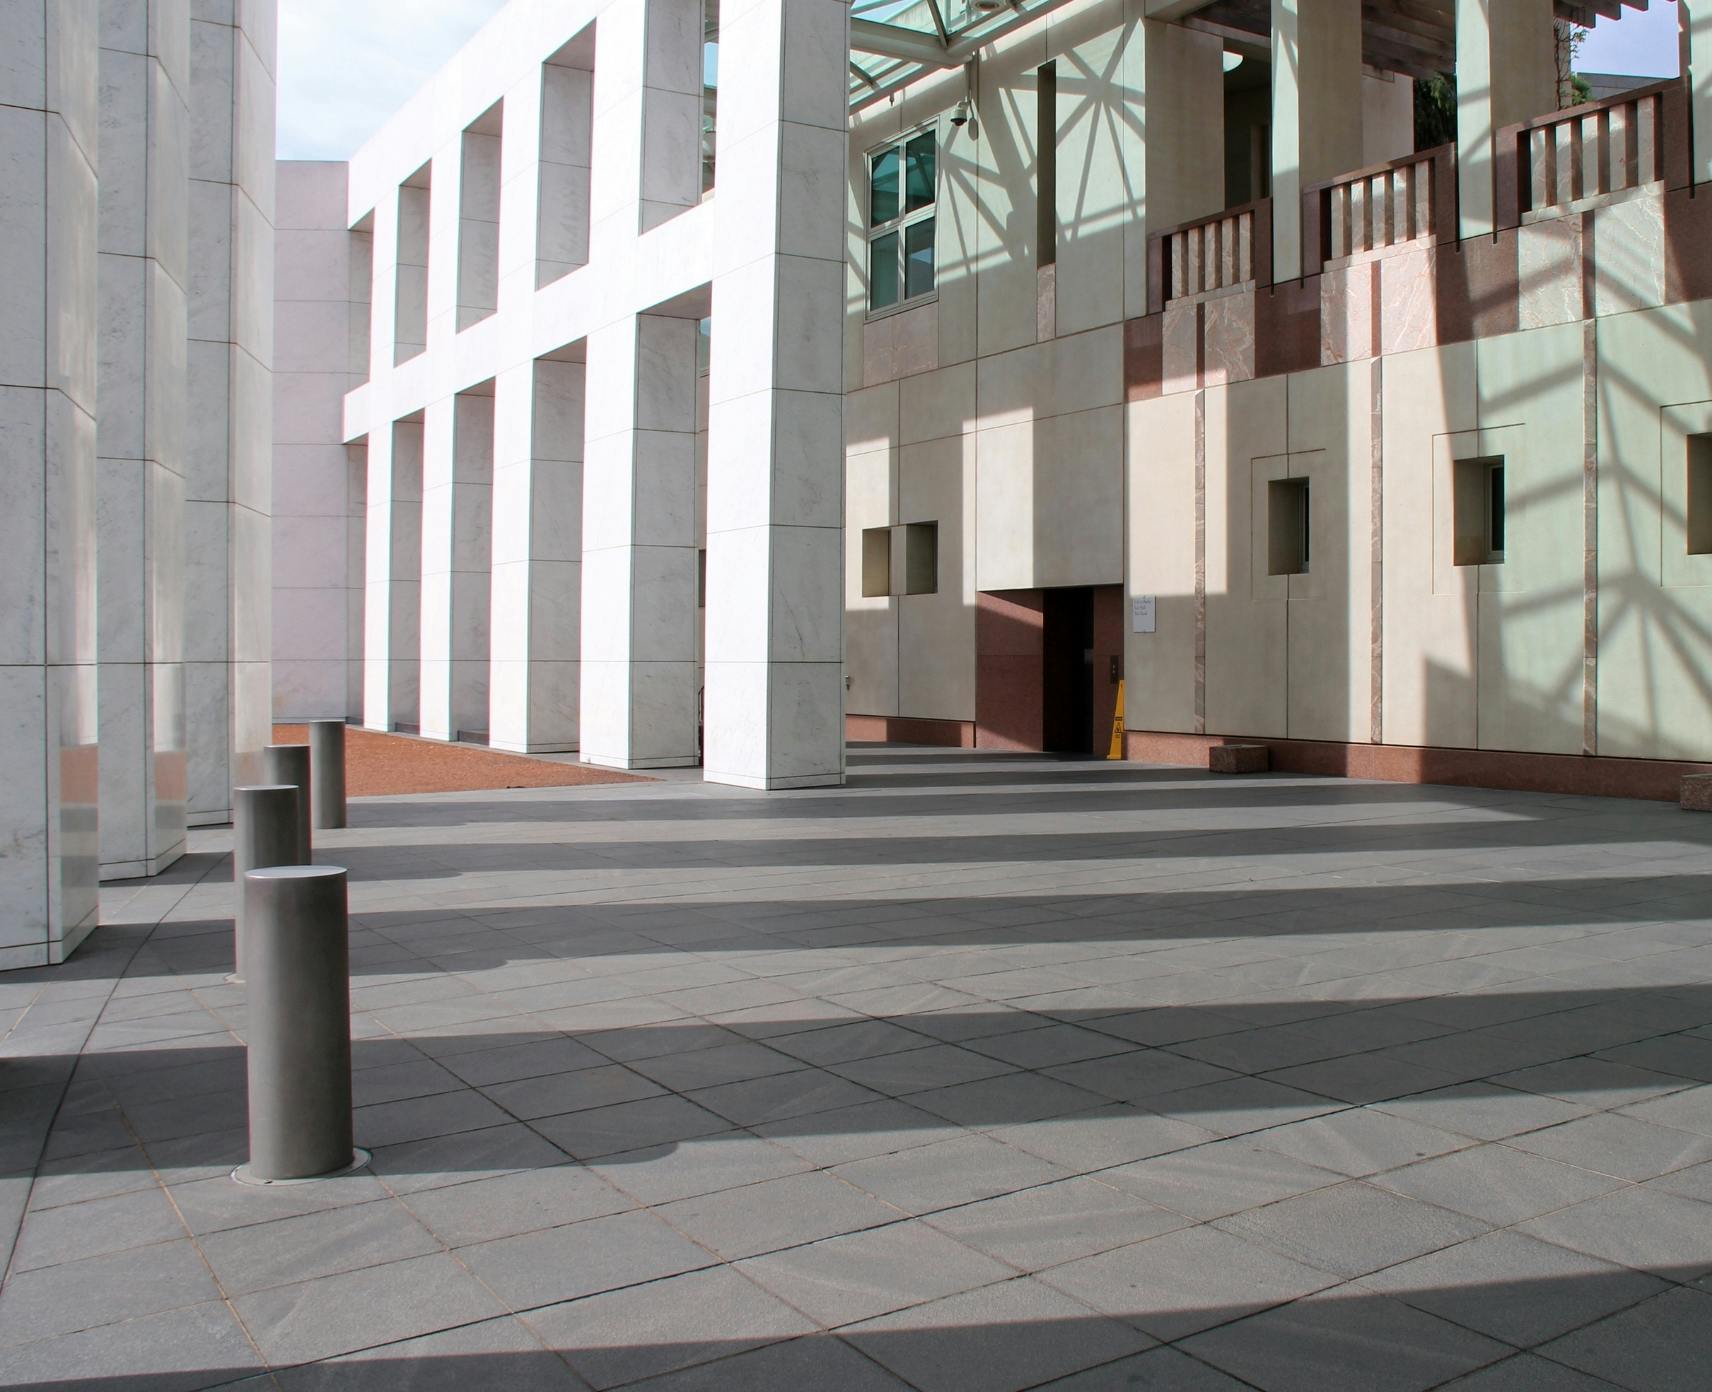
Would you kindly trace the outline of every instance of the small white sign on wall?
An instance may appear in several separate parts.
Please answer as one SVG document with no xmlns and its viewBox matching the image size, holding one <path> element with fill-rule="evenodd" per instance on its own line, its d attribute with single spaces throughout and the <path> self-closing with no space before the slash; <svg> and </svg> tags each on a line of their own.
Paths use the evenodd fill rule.
<svg viewBox="0 0 1712 1392">
<path fill-rule="evenodd" d="M 1150 595 L 1132 596 L 1132 632 L 1136 634 L 1152 634 L 1156 632 L 1156 596 Z"/>
</svg>

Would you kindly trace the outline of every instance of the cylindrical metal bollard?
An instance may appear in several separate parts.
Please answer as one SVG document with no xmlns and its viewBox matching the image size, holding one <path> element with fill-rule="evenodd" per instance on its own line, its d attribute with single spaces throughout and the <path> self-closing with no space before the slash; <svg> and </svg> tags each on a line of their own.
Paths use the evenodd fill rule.
<svg viewBox="0 0 1712 1392">
<path fill-rule="evenodd" d="M 311 773 L 311 825 L 317 829 L 346 827 L 345 743 L 346 727 L 342 720 L 316 720 L 308 723 Z"/>
<path fill-rule="evenodd" d="M 299 805 L 297 811 L 297 823 L 300 838 L 298 852 L 290 863 L 304 865 L 313 863 L 310 800 L 312 794 L 310 752 L 308 744 L 268 745 L 263 748 L 264 780 L 271 784 L 291 784 L 299 790 Z"/>
<path fill-rule="evenodd" d="M 248 1090 L 250 1160 L 233 1178 L 259 1184 L 310 1179 L 345 1172 L 368 1158 L 354 1149 L 349 994 L 347 871 L 331 866 L 287 866 L 252 871 L 246 874 Z"/>
<path fill-rule="evenodd" d="M 241 786 L 234 788 L 234 944 L 235 966 L 231 981 L 243 982 L 246 954 L 245 875 L 252 870 L 296 863 L 299 846 L 298 810 L 299 789 L 287 784 Z"/>
</svg>

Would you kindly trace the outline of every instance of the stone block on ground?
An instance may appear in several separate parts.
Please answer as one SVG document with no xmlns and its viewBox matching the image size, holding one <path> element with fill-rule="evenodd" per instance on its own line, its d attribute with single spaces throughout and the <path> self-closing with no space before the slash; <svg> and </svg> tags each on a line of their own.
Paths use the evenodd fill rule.
<svg viewBox="0 0 1712 1392">
<path fill-rule="evenodd" d="M 1262 744 L 1236 744 L 1211 745 L 1208 752 L 1208 767 L 1211 772 L 1223 774 L 1249 774 L 1266 772 L 1269 768 L 1269 748 Z"/>
</svg>

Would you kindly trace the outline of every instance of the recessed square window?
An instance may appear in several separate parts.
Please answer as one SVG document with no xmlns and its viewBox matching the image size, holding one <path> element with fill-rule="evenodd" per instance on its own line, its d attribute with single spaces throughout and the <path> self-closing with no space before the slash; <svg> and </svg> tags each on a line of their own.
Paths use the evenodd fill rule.
<svg viewBox="0 0 1712 1392">
<path fill-rule="evenodd" d="M 891 556 L 892 544 L 890 527 L 866 528 L 862 533 L 862 597 L 888 597 L 891 593 Z"/>
<path fill-rule="evenodd" d="M 1505 558 L 1506 534 L 1506 504 L 1505 459 L 1499 456 L 1454 461 L 1453 498 L 1453 563 L 1458 566 L 1502 564 Z"/>
<path fill-rule="evenodd" d="M 1712 434 L 1701 434 L 1688 437 L 1687 468 L 1687 482 L 1685 497 L 1687 553 L 1691 555 L 1712 554 Z"/>
<path fill-rule="evenodd" d="M 1275 576 L 1307 573 L 1309 569 L 1311 529 L 1309 480 L 1304 477 L 1271 480 L 1268 485 L 1268 573 Z"/>
<path fill-rule="evenodd" d="M 903 595 L 933 594 L 938 592 L 937 571 L 938 567 L 937 522 L 909 523 L 900 528 L 903 550 Z"/>
</svg>

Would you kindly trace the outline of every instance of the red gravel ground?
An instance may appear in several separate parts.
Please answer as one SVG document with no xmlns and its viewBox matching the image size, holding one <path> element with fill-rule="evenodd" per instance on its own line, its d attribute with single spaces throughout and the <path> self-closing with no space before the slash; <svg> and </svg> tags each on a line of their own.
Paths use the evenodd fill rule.
<svg viewBox="0 0 1712 1392">
<path fill-rule="evenodd" d="M 346 769 L 348 797 L 617 783 L 639 781 L 632 775 L 570 763 L 554 762 L 468 745 L 446 743 L 346 727 Z M 304 743 L 308 737 L 304 724 L 283 724 L 273 726 L 273 739 L 279 743 Z"/>
</svg>

